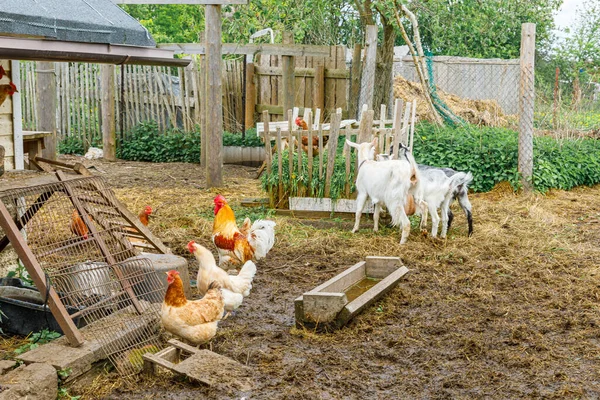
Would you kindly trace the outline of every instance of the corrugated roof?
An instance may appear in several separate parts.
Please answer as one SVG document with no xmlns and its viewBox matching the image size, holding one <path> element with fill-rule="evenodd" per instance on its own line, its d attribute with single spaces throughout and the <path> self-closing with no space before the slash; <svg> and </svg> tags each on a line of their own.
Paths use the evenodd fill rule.
<svg viewBox="0 0 600 400">
<path fill-rule="evenodd" d="M 109 0 L 0 0 L 0 35 L 24 35 L 63 41 L 141 46 L 155 47 L 156 43 L 146 29 L 135 19 Z"/>
</svg>

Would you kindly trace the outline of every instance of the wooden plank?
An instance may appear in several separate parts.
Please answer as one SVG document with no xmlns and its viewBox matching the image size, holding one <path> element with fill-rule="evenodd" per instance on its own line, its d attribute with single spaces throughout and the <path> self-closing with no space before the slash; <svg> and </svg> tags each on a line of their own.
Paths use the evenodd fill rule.
<svg viewBox="0 0 600 400">
<path fill-rule="evenodd" d="M 403 100 L 401 99 L 396 99 L 394 109 L 393 129 L 394 133 L 393 151 L 392 153 L 394 157 L 398 157 L 399 145 L 402 139 L 401 134 L 401 124 L 402 118 Z"/>
<path fill-rule="evenodd" d="M 333 113 L 333 108 L 334 110 L 336 105 L 335 103 L 336 83 L 336 79 L 329 79 L 325 78 L 325 88 L 324 105 L 323 109 L 326 119 L 329 114 Z M 334 46 L 330 46 L 330 53 L 329 57 L 325 58 L 325 63 L 324 65 L 326 69 L 336 69 L 336 51 Z"/>
<path fill-rule="evenodd" d="M 325 105 L 325 67 L 322 65 L 318 65 L 320 66 L 315 67 L 315 75 L 313 91 L 314 97 L 313 103 L 315 108 L 324 109 Z"/>
<path fill-rule="evenodd" d="M 304 118 L 308 126 L 308 135 L 307 133 L 308 145 L 307 154 L 308 160 L 307 164 L 308 174 L 308 188 L 312 188 L 313 168 L 313 134 L 312 113 L 308 108 Z"/>
<path fill-rule="evenodd" d="M 267 173 L 269 176 L 271 173 L 272 154 L 271 147 L 271 140 L 268 134 L 264 136 L 265 150 L 265 158 Z M 264 111 L 262 115 L 263 122 L 266 130 L 268 131 L 269 127 L 268 126 L 270 117 L 269 116 L 268 111 Z"/>
<path fill-rule="evenodd" d="M 323 67 L 323 74 L 324 78 L 331 79 L 348 79 L 350 75 L 349 71 L 344 69 L 330 68 L 326 68 L 322 65 L 318 65 L 312 68 L 300 67 L 295 68 L 296 75 L 306 77 L 317 77 L 317 67 Z M 282 76 L 282 68 L 278 67 L 256 67 L 255 74 L 261 76 Z"/>
<path fill-rule="evenodd" d="M 206 100 L 207 104 L 206 119 L 211 122 L 206 124 L 207 136 L 206 184 L 208 188 L 222 186 L 223 182 L 222 171 L 222 143 L 223 127 L 221 73 L 222 66 L 221 47 L 221 26 L 222 22 L 221 15 L 221 6 L 217 5 L 207 5 L 205 12 L 205 24 L 206 40 L 208 44 L 206 56 L 207 60 L 207 75 Z"/>
<path fill-rule="evenodd" d="M 282 80 L 283 88 L 282 95 L 283 93 L 282 103 L 284 112 L 294 107 L 295 81 L 295 68 L 294 64 L 295 60 L 292 56 L 282 56 Z M 287 32 L 283 32 L 283 44 L 293 44 L 293 33 L 285 31 Z"/>
<path fill-rule="evenodd" d="M 294 174 L 293 172 L 294 168 L 293 167 L 293 162 L 294 138 L 292 134 L 292 131 L 294 128 L 292 116 L 293 111 L 288 109 L 287 113 L 288 117 L 288 166 L 289 176 L 291 180 Z"/>
<path fill-rule="evenodd" d="M 346 141 L 344 141 L 344 145 L 343 154 L 345 158 L 345 171 L 346 177 L 345 192 L 345 196 L 348 197 L 350 196 L 351 184 L 354 180 L 352 179 L 354 178 L 351 174 L 351 150 Z M 345 137 L 350 139 L 347 136 Z"/>
<path fill-rule="evenodd" d="M 313 103 L 314 93 L 313 95 L 314 78 L 307 75 L 303 73 L 304 81 L 304 85 L 305 89 L 303 102 L 298 104 L 302 104 L 305 107 L 313 109 L 314 107 Z M 313 57 L 305 57 L 305 62 L 306 68 L 313 68 Z M 296 69 L 296 73 L 299 74 L 299 73 Z"/>
<path fill-rule="evenodd" d="M 325 186 L 324 193 L 325 197 L 330 197 L 331 187 L 331 181 L 334 169 L 335 161 L 335 157 L 337 150 L 337 146 L 339 133 L 339 129 L 341 120 L 341 113 L 334 113 L 331 118 L 331 126 L 329 139 L 328 146 L 328 158 L 326 174 L 325 182 Z"/>
<path fill-rule="evenodd" d="M 114 65 L 101 65 L 102 77 L 102 122 L 103 144 L 103 158 L 109 161 L 116 161 L 116 143 L 115 120 L 115 95 Z"/>
<path fill-rule="evenodd" d="M 350 74 L 351 80 L 349 105 L 348 109 L 350 118 L 358 118 L 359 102 L 360 93 L 361 73 L 361 54 L 362 46 L 359 44 L 355 44 L 352 61 L 351 69 Z"/>
<path fill-rule="evenodd" d="M 22 97 L 19 92 L 15 92 L 12 97 L 13 105 L 12 115 L 13 129 L 12 131 L 13 135 L 13 143 L 14 163 L 13 167 L 16 169 L 24 169 L 24 152 L 22 138 Z M 21 79 L 20 62 L 17 60 L 10 60 L 10 69 L 13 82 L 17 88 L 22 88 Z M 8 167 L 11 163 L 5 163 Z"/>
<path fill-rule="evenodd" d="M 38 118 L 37 129 L 44 131 L 49 131 L 55 134 L 44 138 L 44 145 L 43 156 L 52 159 L 56 159 L 56 92 L 55 63 L 51 62 L 37 62 L 37 92 L 36 92 L 38 111 Z"/>
<path fill-rule="evenodd" d="M 380 111 L 380 116 L 379 127 L 380 129 L 377 136 L 378 138 L 378 153 L 382 154 L 380 153 L 386 154 L 385 147 L 385 122 L 387 110 L 387 106 L 385 104 L 381 104 Z"/>
<path fill-rule="evenodd" d="M 361 295 L 345 306 L 338 317 L 337 320 L 339 326 L 343 326 L 361 311 L 378 300 L 380 298 L 396 286 L 399 281 L 409 270 L 403 266 L 398 269 Z"/>
<path fill-rule="evenodd" d="M 366 60 L 365 67 L 362 74 L 361 85 L 360 106 L 366 104 L 368 109 L 373 109 L 373 101 L 375 81 L 377 54 L 377 36 L 378 30 L 376 25 L 369 25 L 366 29 L 366 52 L 365 56 Z"/>
<path fill-rule="evenodd" d="M 319 123 L 318 128 L 318 135 L 319 157 L 319 179 L 321 180 L 323 177 L 323 173 L 324 165 L 323 167 L 324 159 L 324 153 L 323 132 L 323 125 Z M 317 110 L 320 111 L 320 109 Z"/>
<path fill-rule="evenodd" d="M 282 83 L 282 77 L 269 76 L 270 84 L 270 90 L 271 88 L 270 97 L 270 104 L 282 104 L 281 102 L 282 94 L 280 94 L 280 90 L 283 88 Z M 270 58 L 270 65 L 280 65 L 281 56 L 271 55 Z M 285 117 L 287 110 L 282 106 L 283 111 L 282 113 Z M 276 116 L 273 117 L 277 118 Z"/>
<path fill-rule="evenodd" d="M 402 266 L 402 260 L 398 257 L 392 257 L 370 256 L 366 256 L 366 268 L 365 275 L 370 278 L 377 279 L 383 279 L 392 273 L 397 269 Z"/>
<path fill-rule="evenodd" d="M 277 135 L 276 142 L 278 157 L 278 202 L 283 198 L 283 185 L 282 178 L 283 169 L 282 160 L 283 153 L 282 144 L 282 137 L 281 128 L 277 126 Z"/>
<path fill-rule="evenodd" d="M 359 129 L 359 135 L 357 141 L 358 143 L 362 143 L 366 142 L 371 141 L 372 129 L 373 125 L 374 111 L 369 109 L 368 111 L 364 112 L 361 119 Z"/>
<path fill-rule="evenodd" d="M 304 100 L 306 89 L 306 75 L 298 73 L 298 68 L 306 68 L 306 57 L 294 57 L 294 77 L 295 75 L 294 84 L 295 89 L 294 94 L 294 98 L 293 105 L 304 106 Z"/>
<path fill-rule="evenodd" d="M 74 346 L 80 346 L 85 340 L 73 322 L 55 290 L 53 286 L 47 287 L 46 284 L 45 274 L 39 263 L 19 231 L 4 203 L 0 200 L 0 226 L 9 239 L 15 251 L 20 258 L 37 288 L 40 293 L 48 293 L 48 304 L 54 317 L 66 336 L 70 344 Z"/>
<path fill-rule="evenodd" d="M 250 63 L 246 65 L 246 77 L 245 100 L 245 129 L 248 130 L 254 126 L 254 116 L 256 104 L 256 96 L 255 69 L 254 63 Z"/>
<path fill-rule="evenodd" d="M 336 81 L 336 85 L 335 106 L 341 108 L 345 111 L 347 111 L 347 79 L 349 75 L 349 72 L 346 68 L 346 57 L 345 53 L 346 47 L 344 46 L 335 46 L 336 50 L 336 68 L 344 70 L 346 75 L 346 79 Z"/>
<path fill-rule="evenodd" d="M 276 55 L 283 56 L 329 56 L 330 52 L 329 46 L 297 44 L 272 44 L 268 43 L 262 44 L 247 44 L 223 43 L 221 51 L 223 55 L 234 54 L 243 54 L 254 55 L 259 54 L 262 56 Z M 173 43 L 164 43 L 157 46 L 162 49 L 172 50 L 176 54 L 206 54 L 206 43 L 181 44 Z"/>
<path fill-rule="evenodd" d="M 534 78 L 535 49 L 536 27 L 535 23 L 523 23 L 521 33 L 520 70 L 519 99 L 519 129 L 518 152 L 518 170 L 522 176 L 521 180 L 525 191 L 529 192 L 533 190 L 532 180 L 533 174 L 533 156 L 534 100 L 535 95 Z"/>
<path fill-rule="evenodd" d="M 320 285 L 309 291 L 308 293 L 325 292 L 342 292 L 346 289 L 365 277 L 366 265 L 366 261 L 361 261 L 347 269 Z"/>
<path fill-rule="evenodd" d="M 329 198 L 299 197 L 289 197 L 289 209 L 295 211 L 310 211 L 334 213 L 350 213 L 354 214 L 356 210 L 356 200 L 352 199 L 338 199 L 334 202 Z M 368 202 L 365 206 L 364 213 L 373 213 L 374 209 L 372 203 Z"/>
<path fill-rule="evenodd" d="M 409 127 L 410 131 L 409 147 L 411 152 L 413 152 L 413 143 L 414 135 L 415 125 L 416 105 L 417 100 L 415 97 L 412 102 L 411 119 Z"/>
</svg>

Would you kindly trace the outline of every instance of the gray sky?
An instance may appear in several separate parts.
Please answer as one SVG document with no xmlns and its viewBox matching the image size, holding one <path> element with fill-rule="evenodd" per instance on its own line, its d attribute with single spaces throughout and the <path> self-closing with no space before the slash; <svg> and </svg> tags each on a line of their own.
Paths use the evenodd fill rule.
<svg viewBox="0 0 600 400">
<path fill-rule="evenodd" d="M 560 9 L 555 16 L 554 20 L 556 24 L 559 28 L 564 28 L 569 26 L 575 22 L 576 18 L 576 9 L 581 6 L 584 0 L 564 0 L 564 2 Z"/>
</svg>

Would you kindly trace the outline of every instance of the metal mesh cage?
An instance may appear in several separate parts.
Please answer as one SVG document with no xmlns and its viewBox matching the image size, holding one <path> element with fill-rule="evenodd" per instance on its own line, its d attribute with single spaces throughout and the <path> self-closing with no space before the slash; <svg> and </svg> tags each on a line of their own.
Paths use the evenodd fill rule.
<svg viewBox="0 0 600 400">
<path fill-rule="evenodd" d="M 150 260 L 139 256 L 139 252 L 133 247 L 127 234 L 132 228 L 121 212 L 114 194 L 100 177 L 89 177 L 0 192 L 0 199 L 6 207 L 30 249 L 73 320 L 80 327 L 87 325 L 88 334 L 97 339 L 105 350 L 106 355 L 121 373 L 127 375 L 138 372 L 142 364 L 142 354 L 147 351 L 154 352 L 160 350 L 158 311 L 162 302 L 164 290 Z M 8 241 L 5 237 L 0 243 L 0 251 L 7 247 Z"/>
</svg>

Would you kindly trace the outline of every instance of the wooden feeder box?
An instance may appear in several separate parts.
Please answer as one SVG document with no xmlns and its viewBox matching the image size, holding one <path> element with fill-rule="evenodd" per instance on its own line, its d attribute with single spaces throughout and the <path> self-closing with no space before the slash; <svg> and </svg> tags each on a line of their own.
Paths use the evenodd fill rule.
<svg viewBox="0 0 600 400">
<path fill-rule="evenodd" d="M 370 256 L 319 286 L 304 294 L 295 300 L 295 309 L 296 327 L 303 327 L 316 328 L 320 330 L 327 330 L 338 329 L 347 324 L 350 320 L 393 288 L 408 271 L 406 267 L 402 265 L 400 258 L 396 257 L 380 257 Z"/>
</svg>

